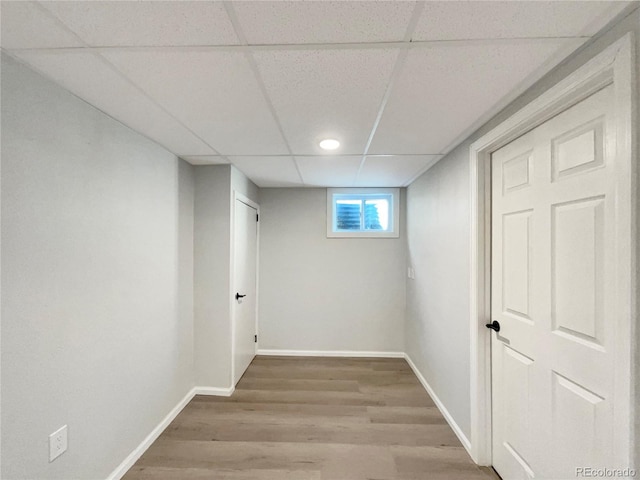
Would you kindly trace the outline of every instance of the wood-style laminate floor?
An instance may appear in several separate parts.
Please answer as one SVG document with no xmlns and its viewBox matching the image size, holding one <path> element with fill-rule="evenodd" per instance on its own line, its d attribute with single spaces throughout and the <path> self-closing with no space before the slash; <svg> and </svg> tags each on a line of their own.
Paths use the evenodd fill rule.
<svg viewBox="0 0 640 480">
<path fill-rule="evenodd" d="M 193 399 L 125 476 L 125 480 L 400 480 L 451 480 L 499 479 L 493 471 L 474 464 L 404 359 L 288 357 L 259 357 L 254 359 L 231 397 L 197 396 Z"/>
</svg>

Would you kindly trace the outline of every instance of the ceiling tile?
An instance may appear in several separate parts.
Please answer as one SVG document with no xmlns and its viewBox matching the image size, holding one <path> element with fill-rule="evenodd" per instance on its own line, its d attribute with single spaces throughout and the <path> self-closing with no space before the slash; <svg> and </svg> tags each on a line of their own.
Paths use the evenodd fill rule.
<svg viewBox="0 0 640 480">
<path fill-rule="evenodd" d="M 296 157 L 305 185 L 309 186 L 328 187 L 345 187 L 354 186 L 356 177 L 362 160 L 362 156 L 318 156 Z"/>
<path fill-rule="evenodd" d="M 193 165 L 211 165 L 228 164 L 230 163 L 227 158 L 222 156 L 216 155 L 181 155 L 182 159 Z"/>
<path fill-rule="evenodd" d="M 244 53 L 193 49 L 176 51 L 113 51 L 103 54 L 128 77 L 223 155 L 282 154 L 288 151 Z"/>
<path fill-rule="evenodd" d="M 35 48 L 77 47 L 83 45 L 81 41 L 45 10 L 34 2 L 28 1 L 0 1 L 1 35 L 2 47 L 6 49 Z"/>
<path fill-rule="evenodd" d="M 258 186 L 262 188 L 273 187 L 297 187 L 304 186 L 297 171 L 293 157 L 287 156 L 234 156 L 229 158 L 232 164 L 233 164 Z"/>
<path fill-rule="evenodd" d="M 593 35 L 624 8 L 629 2 L 593 1 L 430 1 L 425 3 L 425 7 L 417 24 L 412 37 L 413 41 L 428 40 L 548 37 L 557 37 Z"/>
<path fill-rule="evenodd" d="M 96 54 L 77 52 L 19 52 L 16 56 L 79 97 L 131 128 L 159 143 L 175 154 L 211 154 L 215 152 L 201 140 L 141 93 L 121 76 L 112 70 L 107 63 Z"/>
<path fill-rule="evenodd" d="M 370 149 L 368 153 L 387 154 L 440 154 L 462 135 L 473 133 L 468 130 L 497 112 L 493 111 L 502 102 L 531 85 L 570 51 L 576 48 L 584 41 L 575 39 L 561 40 L 540 39 L 486 42 L 475 44 L 452 44 L 413 48 L 409 52 L 404 66 L 396 81 Z"/>
<path fill-rule="evenodd" d="M 439 155 L 412 155 L 398 156 L 390 155 L 381 157 L 371 156 L 367 156 L 364 164 L 357 178 L 356 185 L 362 187 L 392 187 L 405 186 L 408 182 L 412 180 L 420 173 L 443 157 Z"/>
<path fill-rule="evenodd" d="M 230 45 L 239 43 L 236 34 L 222 2 L 183 1 L 48 1 L 41 3 L 91 46 L 160 46 L 183 45 Z"/>
<path fill-rule="evenodd" d="M 298 44 L 321 43 L 344 43 L 401 41 L 404 36 L 416 2 L 377 1 L 373 2 L 347 1 L 244 1 L 232 3 L 249 44 Z"/>
<path fill-rule="evenodd" d="M 254 54 L 260 73 L 294 154 L 319 154 L 326 153 L 317 145 L 322 138 L 335 138 L 341 141 L 340 154 L 362 154 L 371 131 L 397 56 L 397 51 L 387 49 L 337 50 L 293 50 L 261 51 Z"/>
</svg>

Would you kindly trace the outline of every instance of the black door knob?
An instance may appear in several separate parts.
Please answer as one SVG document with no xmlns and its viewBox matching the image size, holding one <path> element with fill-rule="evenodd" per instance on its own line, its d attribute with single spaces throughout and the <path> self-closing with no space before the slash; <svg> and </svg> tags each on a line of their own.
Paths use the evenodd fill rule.
<svg viewBox="0 0 640 480">
<path fill-rule="evenodd" d="M 241 295 L 243 294 L 236 293 L 235 298 L 236 300 L 240 300 L 238 299 L 246 297 L 246 295 Z"/>
<path fill-rule="evenodd" d="M 500 330 L 500 326 L 499 322 L 494 320 L 493 322 L 485 325 L 488 328 L 496 331 L 497 332 L 501 331 Z"/>
</svg>

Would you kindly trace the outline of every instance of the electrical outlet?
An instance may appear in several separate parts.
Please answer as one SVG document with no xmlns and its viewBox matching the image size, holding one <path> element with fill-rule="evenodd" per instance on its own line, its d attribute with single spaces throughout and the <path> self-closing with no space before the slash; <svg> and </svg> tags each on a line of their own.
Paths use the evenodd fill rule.
<svg viewBox="0 0 640 480">
<path fill-rule="evenodd" d="M 67 425 L 65 425 L 53 433 L 49 435 L 49 462 L 53 461 L 63 453 L 67 450 L 68 441 L 67 438 Z"/>
</svg>

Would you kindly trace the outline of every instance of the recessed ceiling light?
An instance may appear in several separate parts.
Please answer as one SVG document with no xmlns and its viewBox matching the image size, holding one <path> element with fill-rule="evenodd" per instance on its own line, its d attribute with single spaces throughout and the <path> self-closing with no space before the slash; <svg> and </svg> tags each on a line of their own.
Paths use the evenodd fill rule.
<svg viewBox="0 0 640 480">
<path fill-rule="evenodd" d="M 325 139 L 319 142 L 319 146 L 323 149 L 328 150 L 333 150 L 337 149 L 340 145 L 339 141 L 335 139 Z"/>
</svg>

